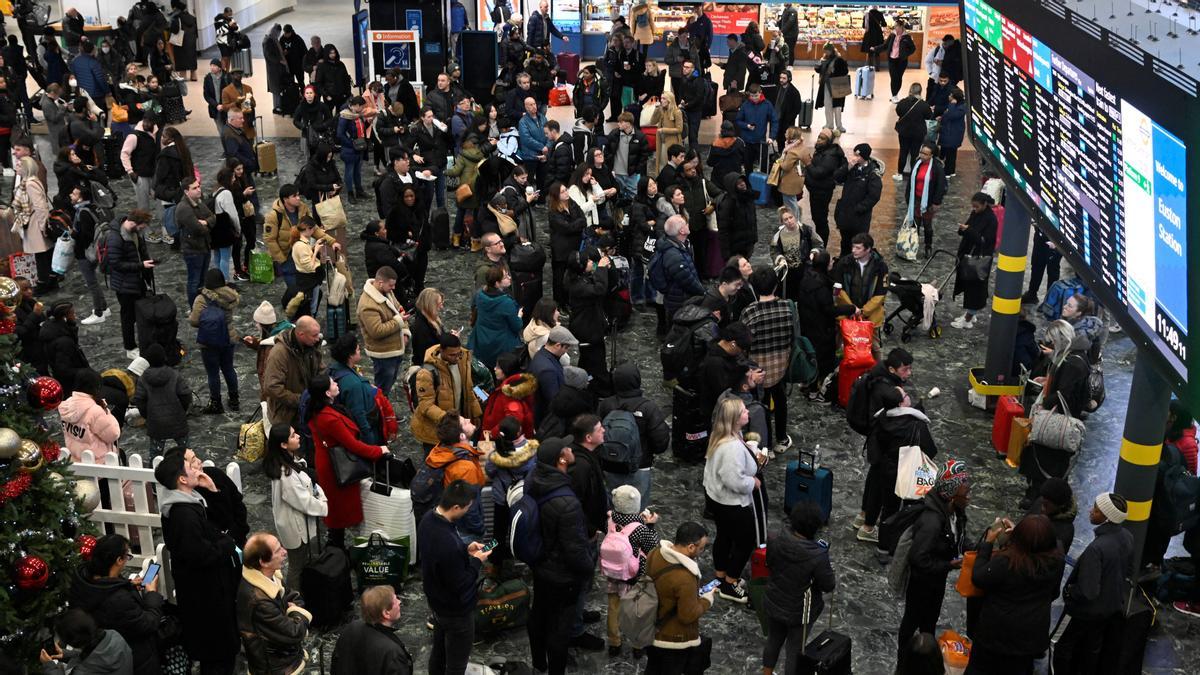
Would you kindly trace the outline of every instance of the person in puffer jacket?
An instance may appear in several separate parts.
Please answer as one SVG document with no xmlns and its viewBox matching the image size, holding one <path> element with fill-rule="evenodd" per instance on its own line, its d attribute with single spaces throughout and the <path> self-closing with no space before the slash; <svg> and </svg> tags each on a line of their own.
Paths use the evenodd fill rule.
<svg viewBox="0 0 1200 675">
<path fill-rule="evenodd" d="M 138 410 L 146 422 L 146 430 L 156 454 L 161 454 L 166 448 L 167 441 L 173 439 L 176 445 L 187 447 L 189 433 L 187 413 L 193 399 L 190 387 L 177 369 L 166 365 L 165 350 L 160 344 L 152 344 L 147 348 L 145 357 L 150 365 L 137 380 L 135 392 L 131 402 Z"/>
<path fill-rule="evenodd" d="M 494 371 L 498 385 L 487 401 L 483 414 L 481 428 L 491 433 L 494 437 L 498 435 L 500 422 L 510 417 L 516 420 L 524 436 L 533 437 L 535 433 L 535 423 L 533 409 L 533 404 L 537 388 L 537 379 L 533 374 L 521 372 L 520 360 L 514 353 L 508 352 L 500 355 L 497 359 Z"/>
<path fill-rule="evenodd" d="M 116 443 L 120 435 L 120 427 L 117 420 L 109 411 L 107 404 L 101 396 L 101 382 L 99 374 L 90 368 L 84 368 L 76 372 L 74 391 L 71 396 L 62 402 L 57 409 L 61 422 L 65 445 L 74 462 L 79 462 L 85 450 L 90 450 L 98 463 L 102 463 L 106 455 L 117 451 Z"/>
<path fill-rule="evenodd" d="M 228 342 L 222 345 L 215 341 L 209 344 L 201 343 L 200 349 L 207 376 L 210 399 L 209 405 L 202 410 L 202 414 L 222 414 L 224 410 L 221 399 L 220 378 L 223 373 L 228 390 L 230 410 L 237 411 L 240 401 L 237 374 L 233 367 L 233 355 L 239 338 L 232 325 L 232 315 L 240 299 L 239 293 L 227 284 L 223 273 L 216 269 L 209 269 L 205 275 L 204 287 L 196 298 L 189 316 L 189 323 L 200 330 L 204 311 L 212 303 L 224 310 Z M 205 331 L 198 330 L 198 341 Z M 211 340 L 219 340 L 219 338 L 205 337 Z"/>
<path fill-rule="evenodd" d="M 832 568 L 827 547 L 815 538 L 822 521 L 820 507 L 814 502 L 799 502 L 789 514 L 789 525 L 767 543 L 767 565 L 771 571 L 764 602 L 769 622 L 769 632 L 763 651 L 763 671 L 769 674 L 776 666 L 781 648 L 786 645 L 787 664 L 797 663 L 804 648 L 803 635 L 805 628 L 815 624 L 823 609 L 823 593 L 833 592 L 836 585 L 835 573 Z M 804 595 L 811 590 L 807 617 L 804 612 Z"/>
<path fill-rule="evenodd" d="M 528 478 L 536 463 L 536 453 L 540 445 L 538 441 L 528 438 L 522 431 L 520 423 L 513 417 L 505 417 L 498 424 L 493 436 L 495 451 L 488 454 L 484 464 L 485 474 L 491 482 L 495 528 L 494 537 L 501 543 L 493 552 L 490 560 L 493 565 L 499 566 L 512 555 L 508 547 L 511 513 L 507 498 L 509 489 Z"/>
<path fill-rule="evenodd" d="M 641 524 L 626 532 L 634 554 L 638 559 L 638 570 L 632 579 L 607 579 L 607 636 L 610 657 L 620 655 L 622 640 L 619 622 L 621 597 L 631 590 L 634 583 L 644 576 L 649 555 L 660 545 L 661 536 L 656 528 L 659 518 L 658 513 L 647 513 L 642 506 L 645 500 L 637 488 L 629 485 L 621 485 L 611 491 L 612 509 L 609 513 L 610 526 L 619 531 L 635 523 Z"/>
</svg>

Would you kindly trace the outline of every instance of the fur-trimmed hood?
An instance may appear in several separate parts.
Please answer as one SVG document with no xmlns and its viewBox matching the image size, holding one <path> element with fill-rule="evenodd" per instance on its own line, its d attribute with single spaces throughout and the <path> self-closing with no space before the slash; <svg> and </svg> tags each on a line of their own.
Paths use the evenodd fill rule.
<svg viewBox="0 0 1200 675">
<path fill-rule="evenodd" d="M 501 387 L 501 392 L 510 398 L 519 400 L 523 400 L 529 398 L 535 394 L 537 389 L 537 381 L 534 375 L 527 373 L 521 373 L 505 380 Z"/>
<path fill-rule="evenodd" d="M 497 467 L 505 469 L 518 469 L 524 466 L 536 453 L 539 447 L 539 442 L 536 440 L 528 440 L 524 445 L 516 449 L 512 454 L 505 456 L 495 452 L 489 456 L 490 461 Z"/>
</svg>

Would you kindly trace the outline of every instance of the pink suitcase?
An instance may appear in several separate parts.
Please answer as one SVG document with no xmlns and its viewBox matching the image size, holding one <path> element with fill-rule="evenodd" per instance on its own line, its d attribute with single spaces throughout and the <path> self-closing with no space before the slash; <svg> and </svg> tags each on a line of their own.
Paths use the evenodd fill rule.
<svg viewBox="0 0 1200 675">
<path fill-rule="evenodd" d="M 578 74 L 580 67 L 580 56 L 576 53 L 565 52 L 557 54 L 557 67 L 566 82 L 572 85 L 576 83 Z"/>
</svg>

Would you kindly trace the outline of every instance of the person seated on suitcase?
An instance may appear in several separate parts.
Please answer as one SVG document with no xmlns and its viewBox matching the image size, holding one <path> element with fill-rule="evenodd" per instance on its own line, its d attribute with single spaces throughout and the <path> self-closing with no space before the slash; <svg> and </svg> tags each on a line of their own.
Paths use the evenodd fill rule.
<svg viewBox="0 0 1200 675">
<path fill-rule="evenodd" d="M 154 470 L 155 479 L 165 489 L 158 503 L 162 518 L 163 540 L 171 554 L 171 569 L 178 614 L 182 624 L 182 643 L 190 659 L 199 661 L 206 672 L 232 673 L 240 646 L 237 624 L 236 597 L 240 580 L 238 543 L 207 515 L 206 502 L 197 488 L 217 489 L 212 479 L 198 461 L 188 461 L 183 453 L 168 453 Z"/>
<path fill-rule="evenodd" d="M 454 479 L 443 490 L 437 506 L 423 516 L 417 528 L 417 546 L 421 553 L 420 560 L 423 592 L 429 604 L 431 614 L 429 622 L 433 625 L 433 639 L 426 672 L 436 675 L 464 672 L 472 650 L 477 602 L 479 570 L 490 554 L 479 541 L 466 541 L 459 533 L 459 523 L 475 509 L 479 500 L 479 488 L 464 480 Z"/>
<path fill-rule="evenodd" d="M 881 405 L 875 419 L 874 429 L 867 439 L 866 454 L 869 467 L 863 493 L 864 521 L 857 533 L 857 540 L 865 542 L 878 542 L 879 536 L 876 526 L 901 508 L 901 500 L 895 492 L 901 446 L 918 445 L 926 456 L 933 459 L 937 454 L 937 446 L 929 430 L 929 418 L 920 410 L 913 406 L 909 394 L 900 387 L 887 387 L 877 396 Z"/>
<path fill-rule="evenodd" d="M 414 672 L 413 667 L 414 660 L 399 637 L 397 628 L 401 617 L 401 600 L 391 585 L 370 586 L 361 596 L 362 618 L 354 621 L 341 629 L 332 656 L 331 675 L 401 675 Z"/>
<path fill-rule="evenodd" d="M 1114 655 L 1122 646 L 1121 632 L 1124 626 L 1124 616 L 1129 594 L 1128 581 L 1135 573 L 1133 567 L 1135 554 L 1133 533 L 1120 525 L 1129 517 L 1129 503 L 1123 496 L 1109 491 L 1097 496 L 1089 514 L 1089 522 L 1095 527 L 1094 538 L 1080 555 L 1062 590 L 1065 611 L 1071 618 L 1053 650 L 1053 671 L 1063 673 L 1094 673 L 1104 671 L 1100 663 L 1112 663 L 1105 656 Z"/>
<path fill-rule="evenodd" d="M 767 639 L 763 649 L 763 675 L 771 675 L 777 664 L 780 651 L 786 647 L 786 660 L 789 665 L 799 662 L 806 646 L 802 642 L 809 629 L 816 624 L 824 607 L 823 594 L 833 592 L 836 586 L 836 576 L 831 564 L 828 545 L 815 537 L 822 526 L 821 507 L 815 501 L 801 501 L 794 506 L 788 518 L 788 526 L 767 541 L 766 563 L 771 573 L 763 601 L 769 625 Z M 809 606 L 806 615 L 804 608 L 806 598 Z"/>
<path fill-rule="evenodd" d="M 237 622 L 249 672 L 258 673 L 304 671 L 306 664 L 306 653 L 303 646 L 313 615 L 296 602 L 301 601 L 298 587 L 287 588 L 283 583 L 282 568 L 288 560 L 287 550 L 276 536 L 266 532 L 255 532 L 248 540 L 242 554 L 241 579 L 237 593 Z"/>
</svg>

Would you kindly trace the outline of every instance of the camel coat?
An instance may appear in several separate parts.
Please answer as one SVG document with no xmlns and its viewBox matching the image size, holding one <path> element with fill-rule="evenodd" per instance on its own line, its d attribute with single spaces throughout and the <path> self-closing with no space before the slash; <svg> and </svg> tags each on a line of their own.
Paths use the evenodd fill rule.
<svg viewBox="0 0 1200 675">
<path fill-rule="evenodd" d="M 655 152 L 656 162 L 656 168 L 660 170 L 665 166 L 668 160 L 667 150 L 672 144 L 683 144 L 684 118 L 681 110 L 676 106 L 671 106 L 670 111 L 664 110 L 661 104 L 652 115 L 651 123 L 657 127 L 656 148 Z"/>
<path fill-rule="evenodd" d="M 628 20 L 628 25 L 633 31 L 633 37 L 639 44 L 646 45 L 650 45 L 654 43 L 656 39 L 655 34 L 656 23 L 649 2 L 637 4 L 631 7 Z M 647 15 L 647 25 L 643 26 L 638 26 L 638 17 L 643 14 Z"/>
<path fill-rule="evenodd" d="M 800 143 L 796 143 L 785 149 L 780 158 L 782 171 L 777 190 L 783 195 L 799 197 L 803 195 L 804 184 L 805 180 L 802 174 L 802 167 L 805 162 L 811 161 L 812 151 Z"/>
</svg>

